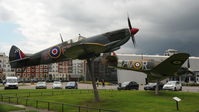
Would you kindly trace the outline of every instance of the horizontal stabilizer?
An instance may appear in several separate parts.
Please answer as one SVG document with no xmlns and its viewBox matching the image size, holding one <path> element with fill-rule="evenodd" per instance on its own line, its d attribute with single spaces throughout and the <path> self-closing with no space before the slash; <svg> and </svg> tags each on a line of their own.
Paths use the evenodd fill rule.
<svg viewBox="0 0 199 112">
<path fill-rule="evenodd" d="M 27 57 L 25 58 L 16 60 L 10 61 L 11 68 L 21 68 L 25 66 L 27 66 L 27 61 L 31 58 Z"/>
</svg>

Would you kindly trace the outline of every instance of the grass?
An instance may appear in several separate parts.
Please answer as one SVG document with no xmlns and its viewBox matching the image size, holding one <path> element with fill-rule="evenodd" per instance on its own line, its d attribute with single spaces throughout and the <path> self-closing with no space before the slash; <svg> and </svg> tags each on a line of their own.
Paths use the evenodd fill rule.
<svg viewBox="0 0 199 112">
<path fill-rule="evenodd" d="M 24 110 L 24 108 L 21 108 L 13 106 L 6 104 L 0 104 L 0 112 L 7 112 L 11 111 Z"/>
<path fill-rule="evenodd" d="M 176 109 L 176 105 L 175 101 L 172 100 L 172 97 L 176 96 L 182 99 L 182 100 L 179 104 L 179 112 L 195 112 L 199 111 L 199 93 L 176 92 L 170 91 L 161 91 L 160 95 L 156 96 L 153 91 L 119 91 L 115 90 L 111 91 L 99 90 L 100 94 L 101 102 L 96 104 L 93 100 L 93 95 L 90 91 L 89 93 L 85 90 L 81 92 L 80 90 L 14 90 L 8 91 L 10 90 L 3 91 L 3 89 L 0 93 L 10 93 L 10 92 L 14 93 L 19 92 L 21 97 L 22 96 L 28 96 L 22 92 L 30 92 L 31 96 L 27 98 L 37 99 L 45 101 L 56 102 L 71 104 L 77 105 L 81 105 L 99 108 L 103 108 L 115 110 L 118 110 L 122 112 L 177 112 Z M 61 111 L 61 107 L 62 108 L 60 104 L 50 104 L 50 109 Z M 65 111 L 76 112 L 78 108 L 69 106 L 65 106 L 64 109 Z M 44 103 L 39 103 L 39 108 L 47 108 L 47 103 L 43 102 Z M 29 101 L 27 104 L 35 107 L 35 101 Z M 54 92 L 54 96 L 50 96 L 52 91 L 61 91 L 55 95 L 56 92 Z M 25 101 L 19 100 L 19 103 L 21 103 L 25 105 Z M 38 92 L 44 92 L 42 97 L 40 96 L 42 95 Z M 15 99 L 12 99 L 13 102 L 16 102 Z M 86 112 L 86 110 L 84 111 L 80 111 L 82 112 Z M 62 95 L 62 91 L 65 93 L 63 94 Z M 89 110 L 89 112 L 92 112 L 92 111 Z M 98 111 L 93 111 L 93 112 L 97 112 Z"/>
</svg>

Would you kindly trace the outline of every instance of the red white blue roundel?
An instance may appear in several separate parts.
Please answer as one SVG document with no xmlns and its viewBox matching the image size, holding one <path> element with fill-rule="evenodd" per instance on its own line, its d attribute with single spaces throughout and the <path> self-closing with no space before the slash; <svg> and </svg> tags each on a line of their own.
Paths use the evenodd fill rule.
<svg viewBox="0 0 199 112">
<path fill-rule="evenodd" d="M 49 51 L 49 53 L 50 57 L 54 58 L 58 58 L 60 56 L 61 52 L 60 48 L 58 47 L 60 46 L 54 46 L 56 47 L 52 47 Z"/>
</svg>

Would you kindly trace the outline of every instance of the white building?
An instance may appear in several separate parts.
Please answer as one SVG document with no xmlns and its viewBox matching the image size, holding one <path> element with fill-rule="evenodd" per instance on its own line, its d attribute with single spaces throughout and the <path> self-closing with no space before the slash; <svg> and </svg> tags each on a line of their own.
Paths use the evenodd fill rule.
<svg viewBox="0 0 199 112">
<path fill-rule="evenodd" d="M 61 80 L 66 79 L 67 75 L 68 74 L 59 71 L 59 69 L 63 66 L 60 67 L 59 63 L 52 63 L 54 64 L 50 64 L 49 67 L 49 75 L 48 73 L 49 77 L 49 80 Z"/>
<path fill-rule="evenodd" d="M 58 63 L 52 63 L 54 64 L 50 64 L 49 67 L 49 75 L 48 73 L 49 77 L 49 81 L 50 80 L 58 79 Z"/>
<path fill-rule="evenodd" d="M 72 60 L 72 66 L 71 64 L 72 71 L 73 72 L 69 73 L 71 79 L 78 79 L 82 77 L 85 77 L 86 75 L 86 61 L 84 60 Z"/>
<path fill-rule="evenodd" d="M 13 69 L 11 69 L 11 67 L 9 63 L 9 57 L 4 54 L 6 53 L 0 53 L 0 79 L 3 79 L 7 76 L 15 76 L 15 73 Z"/>
</svg>

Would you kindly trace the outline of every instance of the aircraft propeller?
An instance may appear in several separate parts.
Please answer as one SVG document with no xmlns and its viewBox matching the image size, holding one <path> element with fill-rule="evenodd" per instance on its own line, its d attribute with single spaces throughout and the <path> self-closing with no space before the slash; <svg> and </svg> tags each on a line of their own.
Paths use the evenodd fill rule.
<svg viewBox="0 0 199 112">
<path fill-rule="evenodd" d="M 131 35 L 132 41 L 134 45 L 134 48 L 136 43 L 134 35 L 140 30 L 137 28 L 132 28 L 130 18 L 129 20 L 129 15 L 128 17 L 128 22 L 129 30 Z"/>
</svg>

